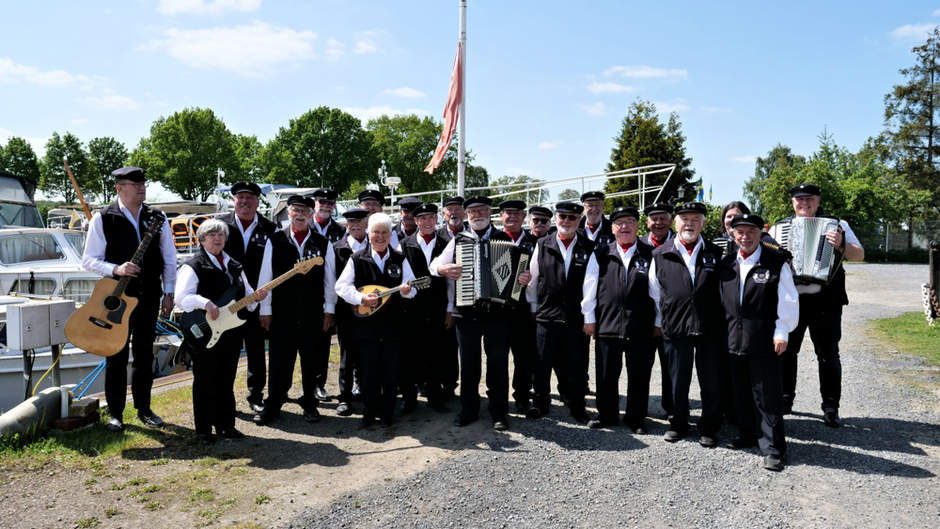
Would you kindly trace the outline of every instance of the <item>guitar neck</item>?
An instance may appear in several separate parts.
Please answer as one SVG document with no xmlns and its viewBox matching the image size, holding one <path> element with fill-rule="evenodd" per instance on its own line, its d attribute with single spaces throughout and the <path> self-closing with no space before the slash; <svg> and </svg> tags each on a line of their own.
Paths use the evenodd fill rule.
<svg viewBox="0 0 940 529">
<path fill-rule="evenodd" d="M 261 287 L 269 291 L 269 292 L 290 278 L 298 272 L 298 269 L 293 269 L 274 279 Z M 230 306 L 230 312 L 235 313 L 253 303 L 257 301 L 257 291 L 236 302 Z"/>
<path fill-rule="evenodd" d="M 131 261 L 133 264 L 138 265 L 142 262 L 144 255 L 153 237 L 152 231 L 148 231 L 144 236 L 140 244 Z M 131 278 L 130 276 L 123 276 L 119 281 L 113 292 L 114 296 L 121 296 L 129 283 Z"/>
</svg>

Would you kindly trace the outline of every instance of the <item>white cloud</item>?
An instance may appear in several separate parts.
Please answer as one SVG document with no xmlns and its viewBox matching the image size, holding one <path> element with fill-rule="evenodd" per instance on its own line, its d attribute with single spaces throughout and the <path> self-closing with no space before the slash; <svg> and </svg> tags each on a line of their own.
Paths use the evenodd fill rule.
<svg viewBox="0 0 940 529">
<path fill-rule="evenodd" d="M 353 52 L 357 54 L 364 54 L 375 53 L 379 51 L 378 46 L 373 39 L 383 33 L 379 31 L 365 31 L 363 32 L 359 32 L 355 34 L 356 42 Z"/>
<path fill-rule="evenodd" d="M 536 147 L 539 149 L 547 150 L 550 149 L 555 149 L 565 142 L 558 140 L 550 142 L 548 141 L 542 142 Z"/>
<path fill-rule="evenodd" d="M 752 163 L 756 162 L 756 156 L 737 156 L 730 158 L 729 162 L 736 163 Z"/>
<path fill-rule="evenodd" d="M 329 62 L 336 62 L 346 55 L 344 44 L 336 39 L 331 38 L 326 41 L 326 49 L 324 53 Z"/>
<path fill-rule="evenodd" d="M 607 109 L 606 105 L 602 102 L 598 102 L 592 105 L 586 105 L 582 104 L 578 107 L 588 115 L 591 116 L 602 116 L 607 114 Z"/>
<path fill-rule="evenodd" d="M 85 124 L 89 123 L 89 120 L 84 118 L 77 118 L 70 121 L 71 126 L 72 125 L 78 125 Z"/>
<path fill-rule="evenodd" d="M 217 15 L 227 11 L 250 12 L 257 10 L 260 6 L 262 0 L 217 0 L 206 2 L 206 0 L 160 0 L 157 10 L 166 15 L 184 14 L 205 15 Z"/>
<path fill-rule="evenodd" d="M 687 70 L 683 69 L 668 69 L 652 67 L 645 65 L 639 65 L 637 66 L 614 66 L 604 71 L 604 76 L 609 76 L 614 74 L 618 74 L 623 77 L 644 79 L 655 78 L 686 78 L 688 74 Z"/>
<path fill-rule="evenodd" d="M 426 94 L 424 92 L 408 87 L 402 87 L 400 88 L 392 89 L 388 89 L 382 92 L 384 94 L 393 95 L 398 97 L 407 98 L 411 98 L 415 99 L 420 98 L 424 98 Z"/>
<path fill-rule="evenodd" d="M 44 157 L 46 151 L 45 146 L 50 137 L 24 137 L 0 126 L 0 145 L 5 147 L 11 137 L 16 136 L 22 137 L 25 140 L 31 145 L 38 158 Z"/>
<path fill-rule="evenodd" d="M 661 102 L 654 102 L 658 112 L 665 113 L 677 112 L 687 110 L 690 108 L 687 105 L 680 103 L 673 104 Z"/>
<path fill-rule="evenodd" d="M 84 100 L 90 103 L 96 108 L 100 110 L 134 110 L 140 105 L 130 97 L 117 95 L 104 95 L 106 96 L 94 97 L 89 97 Z"/>
<path fill-rule="evenodd" d="M 360 119 L 364 123 L 375 118 L 385 115 L 391 116 L 398 115 L 405 115 L 414 114 L 420 116 L 424 116 L 431 115 L 423 109 L 409 108 L 404 110 L 396 109 L 386 104 L 381 106 L 374 106 L 366 108 L 353 107 L 347 108 L 343 108 L 342 110 Z"/>
<path fill-rule="evenodd" d="M 164 48 L 173 57 L 190 66 L 202 68 L 212 68 L 230 72 L 247 77 L 261 77 L 272 74 L 276 65 L 315 58 L 311 42 L 317 38 L 316 32 L 308 31 L 297 31 L 254 20 L 253 25 L 228 28 L 216 28 L 196 30 L 170 29 L 164 32 L 166 39 L 152 41 L 146 48 L 153 49 Z"/>
<path fill-rule="evenodd" d="M 917 25 L 907 24 L 894 29 L 891 33 L 892 37 L 898 40 L 925 40 L 927 37 L 933 30 L 936 24 L 918 24 Z"/>
<path fill-rule="evenodd" d="M 36 67 L 18 64 L 8 57 L 0 57 L 0 82 L 5 82 L 24 81 L 30 83 L 46 86 L 60 86 L 69 85 L 78 82 L 85 82 L 89 80 L 88 76 L 80 75 L 74 75 L 62 70 L 55 70 L 43 71 Z"/>
<path fill-rule="evenodd" d="M 586 86 L 590 92 L 594 94 L 609 93 L 631 92 L 635 91 L 634 87 L 608 82 L 603 83 L 593 82 Z"/>
</svg>

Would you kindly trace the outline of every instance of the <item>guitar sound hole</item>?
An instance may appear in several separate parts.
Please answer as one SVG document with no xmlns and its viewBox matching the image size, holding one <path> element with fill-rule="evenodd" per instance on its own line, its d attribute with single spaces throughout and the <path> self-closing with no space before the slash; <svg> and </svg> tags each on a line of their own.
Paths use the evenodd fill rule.
<svg viewBox="0 0 940 529">
<path fill-rule="evenodd" d="M 113 296 L 108 296 L 104 299 L 103 304 L 106 309 L 110 311 L 117 310 L 121 305 L 121 300 L 119 297 L 111 295 Z"/>
</svg>

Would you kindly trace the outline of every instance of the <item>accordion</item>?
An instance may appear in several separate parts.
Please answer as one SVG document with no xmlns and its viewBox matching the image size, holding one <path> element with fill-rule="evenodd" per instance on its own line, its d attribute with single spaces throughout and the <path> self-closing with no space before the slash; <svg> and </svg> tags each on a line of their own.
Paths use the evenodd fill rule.
<svg viewBox="0 0 940 529">
<path fill-rule="evenodd" d="M 469 307 L 479 303 L 494 303 L 503 304 L 520 301 L 524 287 L 518 283 L 519 276 L 526 271 L 531 252 L 510 242 L 502 241 L 479 240 L 468 237 L 458 237 L 455 243 L 455 262 L 462 267 L 461 277 L 456 282 L 455 307 Z"/>
<path fill-rule="evenodd" d="M 812 283 L 826 285 L 833 279 L 841 264 L 842 254 L 836 251 L 835 247 L 828 242 L 825 235 L 827 231 L 840 229 L 838 219 L 830 217 L 794 217 L 787 223 L 778 225 L 776 237 L 781 246 L 790 251 L 793 257 L 791 263 L 795 283 Z"/>
</svg>

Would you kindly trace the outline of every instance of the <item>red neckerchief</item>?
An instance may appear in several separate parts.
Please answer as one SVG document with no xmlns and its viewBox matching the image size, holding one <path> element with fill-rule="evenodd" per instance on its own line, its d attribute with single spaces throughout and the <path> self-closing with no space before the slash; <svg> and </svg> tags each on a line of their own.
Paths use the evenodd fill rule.
<svg viewBox="0 0 940 529">
<path fill-rule="evenodd" d="M 329 223 L 331 219 L 329 218 L 326 219 L 322 221 L 318 218 L 315 217 L 316 221 L 320 226 L 321 228 L 325 228 Z"/>
<path fill-rule="evenodd" d="M 633 247 L 635 243 L 627 243 L 629 244 L 618 243 L 623 252 L 625 253 L 632 247 Z"/>
<path fill-rule="evenodd" d="M 294 237 L 297 242 L 298 246 L 302 246 L 305 239 L 307 235 L 307 230 L 300 232 L 291 227 Z"/>
<path fill-rule="evenodd" d="M 406 228 L 403 225 L 403 231 L 407 237 L 415 233 L 417 229 L 417 227 L 409 230 L 410 229 Z"/>
<path fill-rule="evenodd" d="M 513 233 L 506 231 L 507 235 L 509 235 L 515 244 L 521 237 L 523 233 L 520 229 L 519 233 L 514 235 Z"/>
<path fill-rule="evenodd" d="M 220 265 L 221 268 L 224 272 L 226 269 L 224 262 L 224 256 L 222 252 L 221 252 L 215 256 Z"/>
<path fill-rule="evenodd" d="M 452 235 L 453 236 L 454 236 L 458 233 L 460 233 L 464 230 L 457 231 L 453 231 L 449 226 L 448 229 Z"/>
<path fill-rule="evenodd" d="M 743 260 L 744 259 L 745 260 L 749 258 L 754 252 L 748 253 L 750 254 L 744 254 L 746 253 L 742 250 L 739 250 L 739 253 Z"/>
<path fill-rule="evenodd" d="M 656 239 L 651 232 L 650 237 L 650 242 L 653 244 L 654 248 L 657 247 L 661 246 L 665 241 L 665 240 L 661 242 Z M 667 239 L 668 241 L 668 235 L 667 237 L 666 241 Z"/>
<path fill-rule="evenodd" d="M 238 219 L 241 224 L 243 232 L 244 231 L 246 231 L 251 225 L 254 221 L 254 219 L 249 220 L 247 221 L 240 218 L 238 218 Z"/>
<path fill-rule="evenodd" d="M 693 255 L 692 254 L 698 242 L 697 240 L 692 243 L 687 243 L 683 241 L 680 239 L 679 243 L 680 242 L 684 248 L 688 251 L 689 255 Z"/>
<path fill-rule="evenodd" d="M 422 233 L 420 235 L 425 242 L 428 246 L 435 237 L 435 234 L 433 233 L 426 235 Z"/>
<path fill-rule="evenodd" d="M 381 252 L 376 250 L 376 252 L 379 256 L 383 260 L 388 252 L 388 248 L 384 249 L 386 250 L 381 251 Z"/>
<path fill-rule="evenodd" d="M 590 230 L 592 234 L 596 232 L 600 226 L 601 225 L 593 225 L 589 223 L 586 222 L 586 225 Z"/>
<path fill-rule="evenodd" d="M 573 236 L 571 239 L 567 239 L 567 240 L 560 237 L 559 238 L 559 239 L 564 245 L 567 251 L 574 239 Z"/>
</svg>

